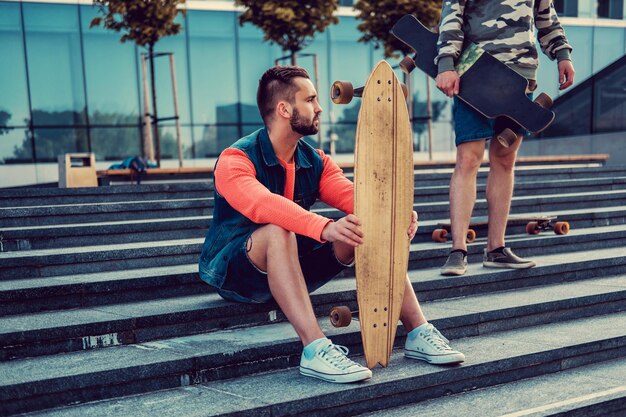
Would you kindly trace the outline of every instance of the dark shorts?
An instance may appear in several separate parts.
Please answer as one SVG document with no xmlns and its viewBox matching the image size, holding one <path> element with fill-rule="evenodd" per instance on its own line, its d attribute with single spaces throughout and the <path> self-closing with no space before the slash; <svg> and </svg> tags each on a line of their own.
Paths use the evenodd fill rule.
<svg viewBox="0 0 626 417">
<path fill-rule="evenodd" d="M 495 135 L 495 119 L 488 119 L 458 98 L 454 96 L 453 101 L 452 113 L 454 122 L 455 138 L 456 147 L 463 143 L 485 139 L 489 140 Z M 518 128 L 516 133 L 527 136 L 528 132 L 522 128 Z M 527 96 L 532 99 L 532 92 Z"/>
<path fill-rule="evenodd" d="M 222 288 L 216 291 L 225 299 L 231 301 L 249 303 L 263 303 L 272 300 L 266 272 L 260 270 L 249 260 L 246 248 L 247 238 L 235 254 L 230 259 L 226 277 Z M 328 282 L 345 268 L 352 265 L 344 265 L 337 259 L 331 242 L 321 243 L 307 237 L 297 235 L 299 260 L 309 293 L 313 292 Z"/>
</svg>

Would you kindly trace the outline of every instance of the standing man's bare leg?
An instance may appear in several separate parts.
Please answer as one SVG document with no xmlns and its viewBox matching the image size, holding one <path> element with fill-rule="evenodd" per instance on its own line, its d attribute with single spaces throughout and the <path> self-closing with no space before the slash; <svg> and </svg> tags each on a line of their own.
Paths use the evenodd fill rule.
<svg viewBox="0 0 626 417">
<path fill-rule="evenodd" d="M 520 257 L 514 254 L 511 248 L 505 248 L 505 232 L 511 206 L 514 184 L 514 168 L 517 151 L 523 139 L 519 138 L 514 145 L 509 148 L 503 147 L 497 140 L 493 140 L 490 145 L 490 170 L 487 185 L 487 195 L 489 222 L 488 237 L 488 243 L 483 256 L 483 266 L 493 268 L 506 268 L 523 269 L 535 266 L 535 262 Z"/>
<path fill-rule="evenodd" d="M 457 153 L 455 169 L 450 184 L 450 213 L 453 245 L 453 249 L 460 249 L 467 250 L 466 237 L 470 221 L 476 198 L 476 178 L 478 170 L 482 162 L 485 148 L 485 140 L 479 140 L 460 144 L 457 148 Z"/>
<path fill-rule="evenodd" d="M 505 236 L 506 226 L 510 210 L 514 184 L 514 168 L 517 151 L 522 141 L 521 136 L 511 147 L 507 148 L 503 147 L 497 140 L 492 140 L 489 147 L 490 165 L 490 169 L 487 182 L 486 195 L 488 206 L 489 225 L 488 232 L 488 241 L 487 250 L 491 251 L 500 247 L 505 246 Z"/>
<path fill-rule="evenodd" d="M 485 140 L 481 140 L 465 142 L 457 146 L 457 153 L 455 169 L 450 184 L 450 212 L 453 246 L 446 262 L 440 270 L 442 275 L 463 275 L 467 269 L 467 245 L 466 238 L 476 198 L 476 179 L 478 170 L 483 160 Z"/>
</svg>

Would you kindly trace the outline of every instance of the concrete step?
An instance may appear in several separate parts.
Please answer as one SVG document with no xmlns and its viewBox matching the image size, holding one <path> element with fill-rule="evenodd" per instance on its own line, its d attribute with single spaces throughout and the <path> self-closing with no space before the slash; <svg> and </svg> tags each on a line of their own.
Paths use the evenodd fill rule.
<svg viewBox="0 0 626 417">
<path fill-rule="evenodd" d="M 126 270 L 52 277 L 0 281 L 0 316 L 75 308 L 85 308 L 129 302 L 154 300 L 209 293 L 214 289 L 200 280 L 197 274 L 197 263 L 184 265 Z M 439 275 L 439 267 L 427 269 L 421 268 L 408 271 L 415 289 L 420 295 L 420 299 L 425 301 L 549 283 L 580 279 L 591 273 L 596 277 L 626 272 L 626 258 L 621 247 L 553 255 L 539 256 L 535 253 L 530 257 L 539 264 L 536 268 L 526 271 L 482 269 L 479 259 L 471 258 L 477 262 L 471 265 L 468 273 L 463 277 L 443 277 Z M 333 294 L 334 299 L 323 298 L 324 304 L 339 303 L 355 303 L 353 270 L 349 270 L 341 277 L 337 277 L 315 294 Z M 260 309 L 267 316 L 270 310 Z M 441 265 L 446 257 L 441 257 Z M 323 316 L 327 311 L 321 310 Z"/>
<path fill-rule="evenodd" d="M 91 415 L 132 410 L 132 415 L 195 415 L 199 409 L 206 416 L 261 415 L 352 415 L 372 410 L 384 399 L 386 408 L 470 390 L 552 373 L 622 357 L 626 351 L 625 312 L 502 331 L 493 334 L 483 333 L 477 325 L 465 325 L 467 337 L 453 341 L 455 347 L 465 353 L 467 360 L 462 366 L 438 367 L 403 358 L 401 351 L 394 352 L 389 368 L 376 369 L 372 380 L 359 384 L 336 385 L 300 376 L 293 366 L 297 365 L 301 349 L 294 332 L 284 324 L 207 335 L 178 341 L 166 341 L 114 348 L 115 354 L 106 349 L 0 363 L 0 369 L 7 377 L 0 381 L 0 406 L 6 415 L 159 390 L 167 390 L 56 410 L 57 415 Z M 335 343 L 356 346 L 359 334 L 354 330 L 332 336 Z"/>
<path fill-rule="evenodd" d="M 213 186 L 208 183 L 174 183 L 170 184 L 126 185 L 112 187 L 69 189 L 50 188 L 42 189 L 4 190 L 0 190 L 0 207 L 7 208 L 45 207 L 49 206 L 93 204 L 151 201 L 181 200 L 213 197 Z M 568 192 L 584 192 L 623 189 L 626 182 L 626 176 L 616 177 L 594 177 L 575 179 L 568 178 L 560 179 L 544 179 L 539 180 L 523 177 L 517 179 L 515 189 L 515 195 L 520 196 L 542 194 L 556 194 Z M 422 202 L 447 200 L 449 189 L 449 175 L 445 174 L 446 183 L 442 185 L 433 185 L 419 175 L 416 175 L 415 188 L 415 197 Z M 484 194 L 486 183 L 485 178 L 479 178 L 477 191 L 479 195 Z"/>
<path fill-rule="evenodd" d="M 479 416 L 484 417 L 540 417 L 544 416 L 617 417 L 626 415 L 626 386 L 623 379 L 626 374 L 626 359 L 619 358 L 552 373 L 458 394 L 428 400 L 395 408 L 386 407 L 381 410 L 358 415 L 361 417 L 413 417 L 417 415 L 437 417 Z M 68 408 L 64 415 L 72 415 L 73 411 Z"/>
<path fill-rule="evenodd" d="M 161 219 L 151 219 L 116 221 L 93 223 L 62 224 L 43 226 L 27 226 L 4 228 L 0 230 L 0 252 L 21 251 L 29 250 L 63 248 L 81 246 L 91 246 L 96 242 L 105 242 L 109 244 L 118 244 L 153 241 L 166 241 L 204 237 L 212 222 L 212 215 L 207 216 L 185 217 L 176 217 Z"/>
<path fill-rule="evenodd" d="M 134 302 L 87 306 L 75 309 L 6 316 L 0 323 L 0 350 L 3 360 L 116 345 L 146 342 L 167 337 L 182 337 L 203 332 L 283 322 L 285 318 L 274 303 L 259 305 L 235 304 L 224 301 L 216 293 L 206 292 L 193 295 Z M 626 296 L 625 279 L 626 259 L 622 258 L 585 259 L 570 263 L 548 258 L 540 258 L 546 265 L 523 271 L 485 270 L 473 265 L 468 275 L 455 278 L 439 276 L 436 269 L 410 275 L 417 293 L 428 308 L 440 313 L 450 308 L 457 312 L 465 310 L 470 318 L 469 322 L 462 320 L 454 326 L 463 326 L 486 317 L 475 313 L 483 301 L 485 309 L 495 308 L 499 298 L 503 299 L 502 303 L 524 308 L 524 302 L 539 308 L 536 304 L 551 303 L 561 297 L 565 306 L 574 306 L 588 295 L 589 309 L 601 301 L 605 313 L 614 303 L 616 308 L 624 308 Z M 344 304 L 357 309 L 354 279 L 336 279 L 311 295 L 317 316 L 324 321 L 331 307 Z M 500 296 L 490 292 L 508 290 Z M 523 298 L 525 293 L 533 293 L 532 298 Z M 463 307 L 471 302 L 475 303 L 473 307 Z M 598 277 L 592 282 L 588 277 Z M 577 300 L 571 301 L 572 293 Z"/>
<path fill-rule="evenodd" d="M 120 185 L 107 187 L 79 188 L 38 187 L 13 189 L 0 189 L 0 207 L 15 207 L 49 205 L 97 203 L 123 201 L 165 200 L 171 198 L 200 198 L 210 196 L 213 189 L 212 181 L 205 182 L 127 185 Z M 596 179 L 608 177 L 626 177 L 626 166 L 596 167 L 555 167 L 533 166 L 517 166 L 516 171 L 516 180 L 519 184 L 526 182 L 580 179 Z M 415 171 L 415 177 L 416 185 L 421 184 L 447 186 L 453 169 L 447 169 L 421 169 Z M 487 175 L 487 168 L 482 167 L 478 173 L 479 182 L 484 183 Z"/>
<path fill-rule="evenodd" d="M 89 204 L 12 208 L 0 208 L 0 228 L 40 227 L 50 225 L 100 223 L 105 222 L 138 221 L 148 219 L 173 219 L 183 217 L 199 217 L 211 215 L 213 202 L 211 198 L 181 200 L 107 203 L 103 204 Z M 517 196 L 512 199 L 511 213 L 538 212 L 607 207 L 626 206 L 626 189 L 618 190 L 571 193 L 548 195 Z M 420 202 L 418 198 L 414 207 L 423 220 L 430 220 L 448 218 L 449 202 L 445 199 L 438 202 Z M 487 203 L 485 199 L 478 199 L 474 209 L 474 216 L 487 215 Z M 317 212 L 331 216 L 338 216 L 342 212 L 319 205 L 314 206 Z"/>
<path fill-rule="evenodd" d="M 28 207 L 58 205 L 139 201 L 200 198 L 212 196 L 213 190 L 212 182 L 196 182 L 190 183 L 151 184 L 133 185 L 122 185 L 111 187 L 73 188 L 36 188 L 0 189 L 0 207 Z"/>
<path fill-rule="evenodd" d="M 0 227 L 37 226 L 57 224 L 90 223 L 109 221 L 152 219 L 179 217 L 204 216 L 209 215 L 213 204 L 212 197 L 202 198 L 156 201 L 142 201 L 61 205 L 38 206 L 36 207 L 0 208 Z"/>
<path fill-rule="evenodd" d="M 0 230 L 0 252 L 61 248 L 91 245 L 95 242 L 106 242 L 110 244 L 198 238 L 204 238 L 212 221 L 212 215 L 207 216 L 136 220 L 110 222 L 37 226 L 8 227 Z M 568 222 L 574 228 L 582 228 L 623 224 L 626 220 L 626 205 L 617 207 L 565 210 L 540 213 L 544 215 L 555 215 Z M 417 234 L 413 241 L 418 242 L 430 241 L 433 230 L 439 227 L 437 223 L 447 220 L 447 212 L 445 217 L 425 221 L 422 216 Z M 328 209 L 315 209 L 314 211 L 335 219 L 343 216 L 340 211 Z M 526 232 L 523 225 L 508 228 L 507 234 L 522 234 Z M 517 216 L 537 216 L 537 212 L 531 213 L 516 213 Z"/>
<path fill-rule="evenodd" d="M 70 248 L 6 252 L 0 253 L 0 281 L 79 274 L 86 274 L 96 271 L 102 272 L 197 263 L 204 238 L 111 245 L 89 246 Z M 549 233 L 537 235 L 526 235 L 510 236 L 507 241 L 521 256 L 537 255 L 537 247 L 541 247 L 541 253 L 547 254 L 623 246 L 623 242 L 626 237 L 626 224 L 601 227 L 571 229 L 569 234 L 560 236 Z M 411 252 L 409 260 L 409 269 L 425 268 L 439 265 L 444 261 L 449 251 L 449 244 L 428 241 L 411 244 Z M 471 258 L 482 256 L 482 251 L 485 244 L 484 239 L 478 239 L 467 247 Z"/>
</svg>

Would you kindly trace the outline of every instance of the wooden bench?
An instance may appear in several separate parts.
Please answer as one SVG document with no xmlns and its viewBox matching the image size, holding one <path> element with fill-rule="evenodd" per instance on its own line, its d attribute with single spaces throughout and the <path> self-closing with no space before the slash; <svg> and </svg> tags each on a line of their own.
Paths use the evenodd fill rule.
<svg viewBox="0 0 626 417">
<path fill-rule="evenodd" d="M 212 180 L 213 174 L 213 167 L 184 167 L 180 168 L 148 168 L 138 179 L 138 174 L 134 171 L 130 169 L 102 170 L 97 171 L 98 183 L 103 186 L 110 185 L 115 182 L 126 182 L 151 181 L 182 180 L 194 180 L 201 179 Z"/>
</svg>

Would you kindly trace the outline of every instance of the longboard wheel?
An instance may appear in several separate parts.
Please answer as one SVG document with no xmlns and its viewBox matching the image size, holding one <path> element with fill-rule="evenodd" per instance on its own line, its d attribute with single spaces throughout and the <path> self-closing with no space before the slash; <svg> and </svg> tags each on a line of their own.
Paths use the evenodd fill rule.
<svg viewBox="0 0 626 417">
<path fill-rule="evenodd" d="M 354 95 L 354 89 L 352 83 L 345 81 L 335 81 L 331 87 L 331 97 L 332 101 L 336 104 L 347 104 L 351 102 Z"/>
<path fill-rule="evenodd" d="M 531 235 L 539 234 L 540 232 L 539 222 L 529 222 L 526 226 L 526 232 Z"/>
<path fill-rule="evenodd" d="M 468 231 L 466 237 L 466 242 L 469 243 L 473 242 L 476 238 L 476 232 L 472 229 L 468 229 Z"/>
<path fill-rule="evenodd" d="M 505 147 L 505 148 L 509 148 L 512 145 L 518 140 L 518 136 L 509 128 L 505 128 L 503 131 L 497 134 L 497 138 L 501 145 Z"/>
<path fill-rule="evenodd" d="M 544 108 L 549 109 L 553 106 L 553 101 L 549 95 L 543 92 L 537 96 L 534 101 L 537 104 Z"/>
<path fill-rule="evenodd" d="M 438 242 L 445 242 L 449 239 L 447 239 L 448 231 L 445 229 L 435 229 L 432 233 L 431 237 L 433 241 Z"/>
<path fill-rule="evenodd" d="M 563 235 L 568 234 L 570 227 L 568 222 L 556 222 L 554 225 L 554 232 L 558 235 Z"/>
<path fill-rule="evenodd" d="M 352 317 L 352 313 L 349 307 L 345 306 L 336 306 L 331 309 L 330 314 L 330 320 L 331 324 L 335 327 L 347 327 L 351 323 Z"/>
<path fill-rule="evenodd" d="M 406 84 L 402 83 L 400 85 L 405 99 L 407 99 L 408 95 L 408 88 Z"/>
<path fill-rule="evenodd" d="M 416 68 L 416 65 L 414 59 L 409 56 L 405 56 L 399 64 L 399 66 L 404 73 L 409 74 Z"/>
</svg>

